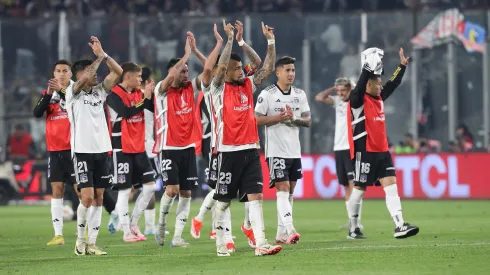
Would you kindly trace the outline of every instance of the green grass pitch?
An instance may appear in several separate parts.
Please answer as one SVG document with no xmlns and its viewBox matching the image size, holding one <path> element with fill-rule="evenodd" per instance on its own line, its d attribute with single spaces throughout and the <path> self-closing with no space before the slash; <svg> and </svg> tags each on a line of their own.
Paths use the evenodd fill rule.
<svg viewBox="0 0 490 275">
<path fill-rule="evenodd" d="M 344 201 L 320 201 L 294 201 L 294 223 L 301 236 L 300 244 L 284 246 L 282 252 L 275 256 L 261 257 L 254 256 L 253 250 L 249 248 L 240 228 L 244 212 L 243 204 L 234 201 L 232 205 L 233 233 L 236 237 L 237 252 L 228 257 L 216 257 L 214 241 L 207 238 L 210 226 L 210 213 L 204 225 L 200 240 L 195 240 L 189 235 L 190 220 L 197 212 L 200 202 L 193 202 L 190 216 L 183 237 L 191 243 L 190 248 L 169 248 L 168 243 L 163 247 L 157 246 L 152 236 L 145 242 L 127 244 L 123 242 L 121 232 L 111 236 L 107 230 L 108 214 L 104 213 L 98 245 L 108 252 L 108 256 L 77 256 L 73 253 L 76 228 L 75 222 L 66 222 L 64 226 L 65 245 L 47 248 L 46 244 L 53 236 L 49 206 L 18 206 L 0 207 L 0 274 L 240 274 L 478 274 L 487 274 L 490 264 L 490 201 L 402 201 L 405 220 L 422 228 L 418 236 L 398 241 L 393 236 L 393 224 L 383 201 L 364 201 L 362 222 L 365 226 L 366 240 L 346 240 L 347 231 L 337 229 L 347 221 Z M 263 204 L 266 223 L 266 235 L 270 241 L 274 240 L 277 219 L 275 202 L 269 200 Z M 168 230 L 173 233 L 176 204 L 168 220 Z M 144 222 L 143 216 L 139 224 Z"/>
</svg>

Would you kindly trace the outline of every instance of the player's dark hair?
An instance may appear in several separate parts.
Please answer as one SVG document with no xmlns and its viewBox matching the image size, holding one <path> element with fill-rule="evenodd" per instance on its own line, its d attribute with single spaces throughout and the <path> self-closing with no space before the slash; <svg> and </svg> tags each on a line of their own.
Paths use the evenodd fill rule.
<svg viewBox="0 0 490 275">
<path fill-rule="evenodd" d="M 381 76 L 382 75 L 370 74 L 368 78 L 370 80 L 378 80 Z"/>
<path fill-rule="evenodd" d="M 147 67 L 143 67 L 142 70 L 142 82 L 144 83 L 150 79 L 152 74 L 152 73 L 151 69 Z"/>
<path fill-rule="evenodd" d="M 277 68 L 286 65 L 291 64 L 295 64 L 296 59 L 292 57 L 288 56 L 283 56 L 276 61 L 275 66 Z"/>
<path fill-rule="evenodd" d="M 241 55 L 239 55 L 235 53 L 231 53 L 230 60 L 235 60 L 233 61 L 241 62 L 242 60 L 240 56 Z"/>
<path fill-rule="evenodd" d="M 182 58 L 174 58 L 170 59 L 170 60 L 167 65 L 167 71 L 169 70 L 178 63 L 181 59 Z M 185 64 L 187 64 L 186 62 Z"/>
<path fill-rule="evenodd" d="M 132 73 L 136 73 L 141 71 L 141 68 L 136 64 L 132 62 L 127 62 L 120 65 L 123 70 L 122 74 L 121 79 L 124 79 L 125 74 L 130 72 Z"/>
<path fill-rule="evenodd" d="M 85 70 L 86 67 L 90 66 L 93 62 L 93 61 L 89 59 L 84 59 L 86 60 L 79 60 L 74 63 L 71 69 L 74 76 L 76 77 L 78 73 L 79 72 Z"/>
<path fill-rule="evenodd" d="M 57 65 L 67 65 L 70 69 L 71 71 L 71 66 L 72 66 L 70 62 L 66 60 L 62 59 L 57 61 L 56 62 L 53 67 L 52 71 L 55 71 Z"/>
</svg>

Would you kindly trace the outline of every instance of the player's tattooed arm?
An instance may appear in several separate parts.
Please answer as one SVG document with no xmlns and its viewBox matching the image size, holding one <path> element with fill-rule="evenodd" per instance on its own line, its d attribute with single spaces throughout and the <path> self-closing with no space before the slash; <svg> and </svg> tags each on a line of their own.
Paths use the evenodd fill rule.
<svg viewBox="0 0 490 275">
<path fill-rule="evenodd" d="M 243 25 L 242 21 L 236 20 L 235 25 L 236 30 L 237 28 L 236 40 L 238 43 L 242 48 L 245 53 L 250 61 L 252 69 L 255 70 L 259 67 L 262 61 L 258 54 L 254 51 L 252 47 L 250 47 L 247 43 L 243 41 Z"/>
<path fill-rule="evenodd" d="M 325 104 L 332 105 L 334 104 L 334 101 L 332 97 L 329 95 L 335 91 L 335 87 L 331 87 L 319 93 L 315 96 L 315 100 L 319 102 L 321 102 Z"/>
<path fill-rule="evenodd" d="M 262 68 L 258 71 L 254 77 L 254 84 L 257 86 L 261 85 L 264 80 L 271 75 L 274 70 L 275 65 L 276 53 L 275 43 L 273 31 L 273 28 L 265 25 L 262 21 L 262 29 L 265 37 L 267 38 L 268 42 L 267 54 L 264 61 Z"/>
<path fill-rule="evenodd" d="M 224 30 L 227 35 L 228 38 L 227 43 L 224 48 L 219 59 L 217 72 L 214 79 L 214 84 L 216 87 L 220 87 L 224 84 L 226 72 L 231 55 L 232 48 L 233 44 L 233 33 L 234 27 L 230 24 L 226 24 L 225 20 L 223 18 L 223 24 Z"/>
<path fill-rule="evenodd" d="M 311 125 L 311 113 L 312 112 L 309 111 L 301 113 L 301 117 L 299 118 L 293 118 L 292 122 L 291 123 L 296 126 L 300 127 L 304 127 L 309 128 Z"/>
<path fill-rule="evenodd" d="M 291 119 L 291 117 L 285 112 L 281 112 L 281 113 L 277 115 L 269 116 L 263 114 L 259 112 L 255 112 L 255 117 L 257 122 L 257 126 L 271 126 L 282 122 L 286 123 L 285 122 Z"/>
<path fill-rule="evenodd" d="M 76 80 L 78 81 L 73 84 L 73 92 L 74 94 L 78 94 L 87 83 L 88 81 L 94 77 L 95 77 L 97 69 L 98 69 L 102 61 L 104 60 L 104 56 L 99 56 L 90 66 L 86 68 L 84 73 L 83 74 L 80 79 Z"/>
<path fill-rule="evenodd" d="M 212 71 L 215 65 L 220 51 L 222 46 L 223 40 L 218 31 L 217 30 L 217 26 L 218 25 L 214 24 L 214 35 L 217 41 L 215 47 L 206 60 L 205 64 L 204 65 L 204 69 L 202 74 L 201 81 L 203 86 L 208 87 L 210 84 L 212 80 Z"/>
</svg>

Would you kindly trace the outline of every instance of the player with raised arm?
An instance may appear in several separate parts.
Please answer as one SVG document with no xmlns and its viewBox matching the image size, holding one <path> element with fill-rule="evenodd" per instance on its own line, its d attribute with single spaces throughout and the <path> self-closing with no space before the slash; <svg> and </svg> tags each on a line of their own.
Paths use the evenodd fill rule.
<svg viewBox="0 0 490 275">
<path fill-rule="evenodd" d="M 149 83 L 143 92 L 139 87 L 142 81 L 142 69 L 134 63 L 123 63 L 121 66 L 123 70 L 121 83 L 112 88 L 112 92 L 107 97 L 112 129 L 113 165 L 113 189 L 118 190 L 117 209 L 124 235 L 122 239 L 126 242 L 146 241 L 146 237 L 139 231 L 138 222 L 140 217 L 154 194 L 156 187 L 154 179 L 154 172 L 145 150 L 145 123 L 144 108 L 153 112 L 152 95 L 155 84 Z M 136 201 L 131 218 L 129 218 L 129 205 L 128 201 L 132 186 L 142 187 L 142 192 Z"/>
<path fill-rule="evenodd" d="M 54 78 L 48 81 L 48 88 L 44 91 L 38 103 L 34 108 L 33 113 L 35 117 L 40 118 L 46 113 L 46 143 L 48 154 L 48 180 L 51 184 L 52 189 L 51 210 L 52 221 L 55 234 L 54 238 L 46 244 L 49 245 L 60 245 L 64 244 L 63 231 L 63 208 L 64 184 L 74 184 L 76 188 L 75 174 L 71 157 L 70 134 L 70 124 L 67 113 L 65 100 L 60 95 L 60 90 L 65 89 L 72 83 L 71 78 L 72 74 L 71 69 L 71 64 L 65 60 L 58 60 L 55 64 L 53 70 Z"/>
<path fill-rule="evenodd" d="M 363 66 L 362 73 L 355 87 L 351 92 L 349 99 L 348 126 L 351 159 L 355 157 L 355 165 L 354 188 L 348 202 L 348 210 L 350 218 L 350 229 L 347 238 L 352 239 L 365 238 L 359 227 L 359 212 L 362 198 L 367 187 L 379 182 L 386 194 L 386 204 L 395 224 L 394 238 L 405 238 L 416 235 L 419 231 L 418 227 L 405 222 L 402 215 L 401 203 L 397 188 L 395 169 L 388 147 L 385 122 L 384 103 L 400 84 L 409 60 L 404 54 L 403 48 L 399 50 L 400 64 L 388 81 L 382 86 L 381 77 L 383 70 L 382 58 L 384 54 L 383 50 L 376 48 L 369 48 L 363 52 L 361 58 Z"/>
<path fill-rule="evenodd" d="M 258 145 L 259 139 L 253 105 L 253 94 L 258 86 L 273 72 L 276 52 L 274 36 L 272 28 L 262 23 L 262 30 L 268 41 L 267 55 L 263 66 L 254 76 L 244 77 L 241 59 L 238 55 L 232 53 L 234 27 L 223 20 L 223 26 L 228 39 L 219 59 L 218 72 L 212 81 L 210 91 L 213 102 L 213 106 L 217 111 L 217 126 L 218 180 L 214 198 L 218 201 L 215 206 L 215 220 L 217 256 L 230 256 L 225 244 L 225 237 L 226 225 L 223 218 L 225 211 L 230 205 L 232 199 L 236 198 L 238 192 L 240 201 L 250 201 L 249 214 L 256 242 L 255 255 L 259 256 L 276 254 L 281 251 L 281 246 L 270 245 L 265 238 L 262 204 L 263 196 L 263 180 Z"/>
<path fill-rule="evenodd" d="M 166 187 L 165 191 L 161 199 L 159 221 L 155 237 L 157 244 L 163 246 L 165 242 L 166 219 L 172 207 L 175 197 L 179 194 L 179 200 L 176 212 L 175 232 L 169 246 L 188 247 L 189 243 L 182 239 L 182 233 L 190 212 L 191 190 L 197 180 L 195 144 L 200 138 L 197 128 L 197 121 L 194 110 L 196 97 L 201 83 L 201 75 L 188 82 L 188 69 L 187 62 L 192 52 L 191 45 L 193 37 L 188 31 L 185 47 L 185 55 L 181 58 L 172 58 L 167 66 L 168 76 L 157 84 L 155 88 L 155 120 L 157 137 L 155 141 L 154 152 L 160 152 L 160 158 L 162 178 Z"/>
<path fill-rule="evenodd" d="M 354 175 L 354 163 L 350 157 L 350 153 L 348 135 L 347 117 L 348 107 L 347 107 L 351 90 L 355 87 L 355 83 L 346 78 L 337 78 L 334 87 L 327 89 L 316 95 L 316 100 L 325 104 L 333 106 L 335 109 L 335 126 L 334 151 L 336 166 L 336 173 L 339 184 L 344 185 L 346 210 L 348 214 L 348 201 L 352 192 Z M 362 199 L 359 211 L 359 227 L 362 231 L 363 227 L 361 221 Z M 340 228 L 350 229 L 350 216 L 348 215 L 348 223 Z M 336 91 L 338 95 L 332 96 L 331 94 Z"/>
<path fill-rule="evenodd" d="M 292 85 L 295 79 L 295 58 L 286 56 L 281 58 L 275 63 L 277 83 L 265 88 L 259 95 L 255 109 L 255 116 L 259 126 L 265 125 L 266 138 L 265 145 L 265 153 L 270 173 L 270 181 L 269 188 L 276 188 L 278 225 L 277 233 L 275 241 L 280 244 L 295 244 L 299 242 L 300 236 L 293 224 L 293 195 L 297 180 L 302 179 L 301 150 L 299 131 L 299 127 L 311 127 L 311 114 L 306 95 L 304 91 Z"/>
<path fill-rule="evenodd" d="M 122 73 L 120 65 L 105 53 L 98 38 L 92 36 L 90 46 L 97 57 L 96 61 L 88 60 L 79 60 L 73 64 L 72 71 L 76 77 L 77 81 L 66 89 L 65 95 L 70 122 L 71 136 L 71 148 L 77 184 L 81 194 L 81 202 L 77 211 L 77 220 L 78 236 L 74 250 L 76 255 L 104 255 L 108 254 L 95 245 L 101 222 L 103 196 L 105 188 L 110 187 L 111 175 L 109 169 L 108 154 L 112 149 L 105 113 L 104 103 L 108 94 L 117 83 Z M 104 60 L 111 71 L 102 83 L 97 84 L 97 69 Z M 90 226 L 88 232 L 88 243 L 85 235 L 87 222 Z M 91 205 L 95 206 L 89 217 L 87 217 L 88 210 Z"/>
</svg>

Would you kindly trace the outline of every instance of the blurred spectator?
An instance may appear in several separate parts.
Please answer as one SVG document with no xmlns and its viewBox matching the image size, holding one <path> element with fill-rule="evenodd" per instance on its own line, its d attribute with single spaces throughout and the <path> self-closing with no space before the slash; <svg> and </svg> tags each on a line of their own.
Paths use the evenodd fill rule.
<svg viewBox="0 0 490 275">
<path fill-rule="evenodd" d="M 453 153 L 457 153 L 461 152 L 461 146 L 460 148 L 459 143 L 452 141 L 450 141 L 449 144 L 449 152 Z"/>
<path fill-rule="evenodd" d="M 398 154 L 409 154 L 416 153 L 418 148 L 418 144 L 414 141 L 413 136 L 412 134 L 408 133 L 406 134 L 405 135 L 405 140 L 400 142 L 400 144 L 399 145 L 395 147 L 395 153 Z"/>
<path fill-rule="evenodd" d="M 456 138 L 460 148 L 462 152 L 467 152 L 472 150 L 473 148 L 473 136 L 468 129 L 468 127 L 464 124 L 460 124 L 456 130 Z"/>
<path fill-rule="evenodd" d="M 35 156 L 35 145 L 32 137 L 30 133 L 26 131 L 23 125 L 19 124 L 15 126 L 15 132 L 9 137 L 7 147 L 7 153 L 9 159 L 26 159 Z"/>
<path fill-rule="evenodd" d="M 436 140 L 431 140 L 425 137 L 421 137 L 419 140 L 419 143 L 417 153 L 433 153 L 440 152 L 442 147 L 440 142 Z"/>
</svg>

